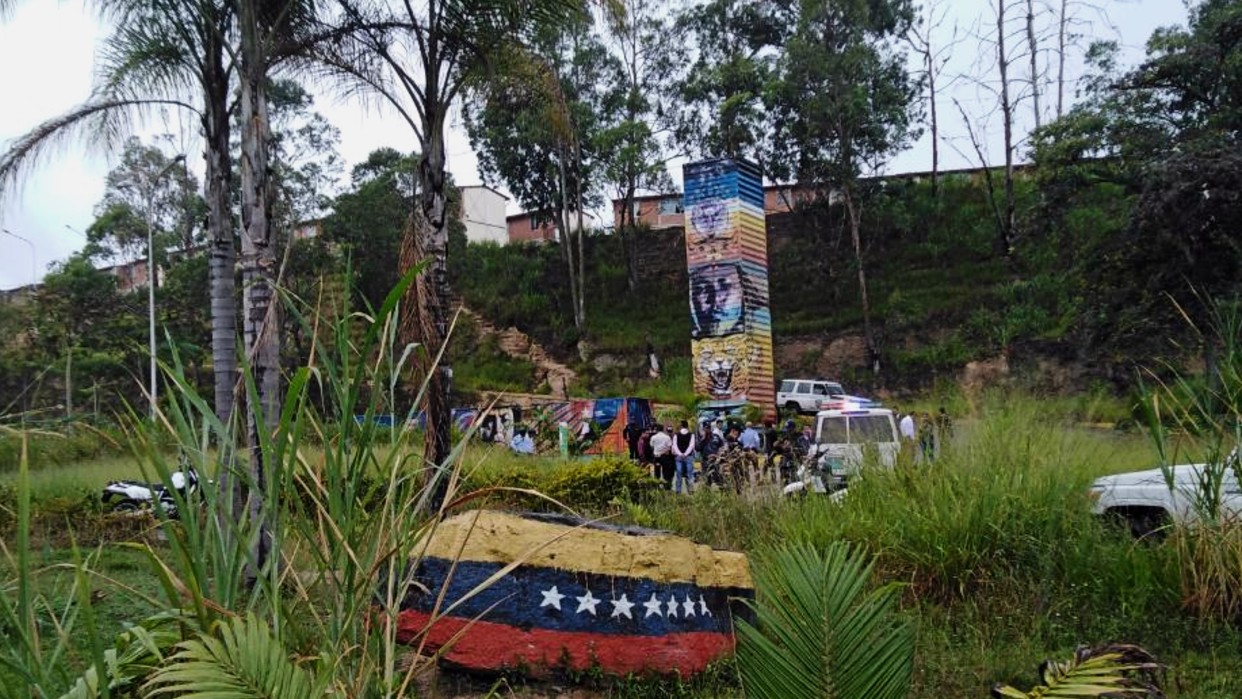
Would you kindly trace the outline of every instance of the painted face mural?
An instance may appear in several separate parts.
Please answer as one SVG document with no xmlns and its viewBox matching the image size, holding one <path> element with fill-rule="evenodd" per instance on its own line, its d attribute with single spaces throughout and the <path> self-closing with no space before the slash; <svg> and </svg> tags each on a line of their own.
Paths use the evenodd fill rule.
<svg viewBox="0 0 1242 699">
<path fill-rule="evenodd" d="M 696 204 L 690 210 L 691 233 L 694 237 L 693 244 L 705 244 L 732 237 L 733 231 L 729 221 L 728 210 L 725 202 L 719 199 L 709 199 Z"/>
<path fill-rule="evenodd" d="M 743 316 L 743 290 L 740 269 L 735 265 L 710 265 L 691 270 L 690 275 L 691 306 L 693 323 L 692 334 L 693 338 L 716 337 L 738 333 L 744 331 Z"/>
</svg>

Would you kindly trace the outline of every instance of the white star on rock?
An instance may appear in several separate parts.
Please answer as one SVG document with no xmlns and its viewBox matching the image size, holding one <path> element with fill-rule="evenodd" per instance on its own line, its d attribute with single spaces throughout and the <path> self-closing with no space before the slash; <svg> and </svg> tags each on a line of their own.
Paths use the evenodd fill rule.
<svg viewBox="0 0 1242 699">
<path fill-rule="evenodd" d="M 678 615 L 677 611 L 678 603 L 675 595 L 671 595 L 666 605 L 666 617 L 675 617 Z"/>
<path fill-rule="evenodd" d="M 643 604 L 646 610 L 645 618 L 647 618 L 654 614 L 662 617 L 661 604 L 657 597 L 656 593 L 653 592 L 651 598 Z"/>
<path fill-rule="evenodd" d="M 713 616 L 706 603 L 703 595 L 700 595 L 699 606 L 700 615 Z"/>
<path fill-rule="evenodd" d="M 596 615 L 596 605 L 598 605 L 601 600 L 594 598 L 588 588 L 585 595 L 583 596 L 576 597 L 579 603 L 576 612 L 580 613 L 587 610 L 592 616 Z"/>
<path fill-rule="evenodd" d="M 628 601 L 626 593 L 619 599 L 614 599 L 612 602 L 614 608 L 610 617 L 615 618 L 623 615 L 628 619 L 632 619 L 631 609 L 635 604 Z"/>
<path fill-rule="evenodd" d="M 682 614 L 683 618 L 697 615 L 696 614 L 695 609 L 695 602 L 690 599 L 688 594 L 682 605 L 683 607 L 683 612 Z"/>
<path fill-rule="evenodd" d="M 559 593 L 557 586 L 553 585 L 549 590 L 540 591 L 543 597 L 540 607 L 551 606 L 560 611 L 561 609 L 561 600 L 566 596 Z"/>
</svg>

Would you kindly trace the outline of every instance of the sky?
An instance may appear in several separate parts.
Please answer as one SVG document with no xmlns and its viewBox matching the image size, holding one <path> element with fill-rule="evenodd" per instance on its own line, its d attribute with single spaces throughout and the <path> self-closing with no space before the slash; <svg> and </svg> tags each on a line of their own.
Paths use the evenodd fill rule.
<svg viewBox="0 0 1242 699">
<path fill-rule="evenodd" d="M 7 21 L 0 21 L 0 86 L 0 148 L 44 121 L 84 101 L 91 92 L 95 49 L 108 31 L 79 3 L 25 0 Z M 0 290 L 17 287 L 42 277 L 49 267 L 81 248 L 97 202 L 101 199 L 112 156 L 80 144 L 68 144 L 39 163 L 15 191 L 0 193 Z M 1132 63 L 1141 59 L 1143 43 L 1156 27 L 1185 23 L 1186 9 L 1180 0 L 1098 0 L 1107 16 L 1084 9 L 1079 32 L 1085 36 L 1119 40 Z M 972 79 L 957 79 L 938 101 L 942 127 L 941 168 L 976 166 L 964 125 L 951 100 L 956 98 L 971 117 L 976 129 L 986 134 L 989 159 L 995 161 L 1001 152 L 994 97 Z M 336 102 L 321 95 L 315 108 L 341 130 L 340 153 L 347 162 L 346 171 L 377 147 L 388 146 L 407 151 L 416 150 L 413 134 L 398 117 L 378 106 Z M 973 27 L 993 21 L 988 0 L 938 0 L 947 13 L 937 36 L 947 38 L 957 26 L 959 40 L 949 53 L 942 83 L 953 76 L 985 72 L 987 50 L 971 35 Z M 447 140 L 449 170 L 460 185 L 480 184 L 477 161 L 456 118 Z M 929 170 L 931 163 L 931 137 L 926 133 L 906 151 L 894 157 L 884 171 L 894 173 Z M 157 119 L 139 126 L 138 135 L 147 137 L 183 129 L 175 118 Z M 192 140 L 186 144 L 201 172 L 201 145 Z M 1082 66 L 1076 63 L 1067 69 L 1068 76 L 1078 76 Z M 680 162 L 674 161 L 670 172 L 680 182 Z"/>
</svg>

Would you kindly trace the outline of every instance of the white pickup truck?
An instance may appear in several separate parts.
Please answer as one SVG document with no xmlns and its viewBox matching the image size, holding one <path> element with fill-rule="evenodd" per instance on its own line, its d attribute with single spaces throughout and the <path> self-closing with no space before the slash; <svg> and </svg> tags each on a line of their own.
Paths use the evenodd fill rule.
<svg viewBox="0 0 1242 699">
<path fill-rule="evenodd" d="M 1124 520 L 1137 538 L 1157 532 L 1168 523 L 1193 523 L 1199 519 L 1199 509 L 1195 506 L 1203 489 L 1206 464 L 1185 464 L 1171 467 L 1172 485 L 1161 468 L 1137 472 L 1125 473 L 1099 478 L 1092 485 L 1089 493 L 1094 502 L 1094 512 L 1099 515 L 1113 516 Z M 1242 516 L 1242 489 L 1239 485 L 1235 466 L 1237 457 L 1236 451 L 1224 460 L 1226 465 L 1221 474 L 1219 510 L 1225 516 Z"/>
</svg>

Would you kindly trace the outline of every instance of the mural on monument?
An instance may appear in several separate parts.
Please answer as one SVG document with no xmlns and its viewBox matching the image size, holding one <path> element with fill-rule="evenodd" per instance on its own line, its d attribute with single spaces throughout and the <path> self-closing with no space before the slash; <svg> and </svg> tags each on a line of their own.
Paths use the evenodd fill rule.
<svg viewBox="0 0 1242 699">
<path fill-rule="evenodd" d="M 768 408 L 774 407 L 774 375 L 768 283 L 767 245 L 761 180 L 757 166 L 743 161 L 719 159 L 684 166 L 687 258 L 695 390 L 718 403 L 750 402 Z"/>
</svg>

